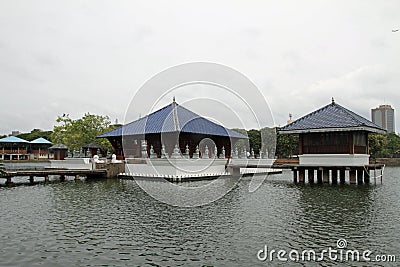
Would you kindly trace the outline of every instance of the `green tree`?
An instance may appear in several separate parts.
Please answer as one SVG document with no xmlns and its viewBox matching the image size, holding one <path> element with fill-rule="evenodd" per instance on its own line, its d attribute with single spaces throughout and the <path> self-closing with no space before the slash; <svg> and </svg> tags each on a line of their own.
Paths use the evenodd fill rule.
<svg viewBox="0 0 400 267">
<path fill-rule="evenodd" d="M 278 132 L 277 137 L 277 148 L 276 155 L 280 158 L 286 158 L 298 154 L 299 137 L 298 135 L 290 134 L 279 134 Z"/>
<path fill-rule="evenodd" d="M 393 133 L 387 133 L 386 135 L 387 143 L 386 141 L 386 146 L 387 154 L 391 157 L 398 156 L 398 155 L 400 151 L 400 138 L 397 134 Z"/>
<path fill-rule="evenodd" d="M 258 130 L 253 129 L 248 131 L 247 130 L 247 134 L 249 138 L 249 141 L 250 149 L 253 149 L 256 154 L 259 154 L 259 152 L 261 148 L 261 132 Z"/>
<path fill-rule="evenodd" d="M 59 143 L 63 143 L 71 149 L 80 149 L 84 145 L 91 142 L 95 142 L 99 144 L 108 150 L 112 152 L 112 147 L 108 140 L 103 138 L 99 139 L 95 137 L 116 127 L 111 125 L 111 122 L 108 116 L 103 116 L 86 113 L 82 118 L 74 120 L 66 116 L 59 116 L 56 121 L 59 125 L 54 126 L 53 132 L 51 136 L 52 141 L 54 144 Z"/>
<path fill-rule="evenodd" d="M 265 127 L 260 130 L 261 136 L 261 148 L 263 151 L 263 152 L 267 151 L 269 155 L 274 152 L 276 151 L 277 135 L 277 129 L 275 128 L 271 128 Z"/>
<path fill-rule="evenodd" d="M 393 133 L 389 133 L 385 134 L 369 134 L 369 139 L 368 137 L 369 145 L 369 150 L 372 158 L 400 157 L 400 138 L 397 134 Z"/>
<path fill-rule="evenodd" d="M 52 141 L 51 139 L 52 131 L 42 131 L 35 129 L 28 133 L 23 133 L 18 135 L 17 137 L 24 139 L 28 141 L 32 141 L 36 139 L 41 137 L 47 140 Z"/>
<path fill-rule="evenodd" d="M 368 138 L 369 146 L 369 150 L 371 157 L 375 158 L 382 157 L 387 154 L 386 148 L 387 140 L 386 135 L 381 134 L 377 134 L 373 133 L 375 134 L 369 134 Z"/>
</svg>

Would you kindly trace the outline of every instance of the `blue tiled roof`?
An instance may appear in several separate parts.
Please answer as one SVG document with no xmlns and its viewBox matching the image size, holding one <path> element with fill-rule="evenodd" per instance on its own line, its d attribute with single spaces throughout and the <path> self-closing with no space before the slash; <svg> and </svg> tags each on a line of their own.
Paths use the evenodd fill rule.
<svg viewBox="0 0 400 267">
<path fill-rule="evenodd" d="M 52 144 L 51 142 L 41 137 L 39 138 L 38 138 L 28 143 L 33 144 Z"/>
<path fill-rule="evenodd" d="M 180 132 L 203 134 L 209 135 L 226 136 L 243 139 L 247 139 L 248 137 L 234 131 L 226 128 L 200 116 L 197 114 L 173 102 L 173 103 L 162 108 L 142 118 L 98 136 L 99 138 L 114 137 L 125 135 L 135 135 L 157 133 L 162 133 L 179 131 Z"/>
<path fill-rule="evenodd" d="M 379 126 L 359 115 L 343 107 L 332 101 L 332 103 L 321 108 L 279 129 L 280 133 L 301 133 L 310 132 L 333 131 L 356 130 L 363 130 L 381 133 L 385 132 L 385 130 Z"/>
<path fill-rule="evenodd" d="M 27 143 L 29 142 L 25 140 L 14 136 L 10 136 L 0 139 L 0 142 L 5 143 Z"/>
</svg>

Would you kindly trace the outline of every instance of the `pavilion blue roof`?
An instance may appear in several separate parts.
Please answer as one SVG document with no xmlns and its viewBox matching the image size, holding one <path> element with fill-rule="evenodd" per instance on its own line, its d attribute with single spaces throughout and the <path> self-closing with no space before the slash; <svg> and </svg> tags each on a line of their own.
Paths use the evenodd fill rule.
<svg viewBox="0 0 400 267">
<path fill-rule="evenodd" d="M 29 142 L 25 140 L 14 136 L 7 136 L 7 137 L 0 139 L 0 142 L 3 143 L 27 143 Z"/>
<path fill-rule="evenodd" d="M 41 137 L 39 138 L 38 138 L 28 143 L 33 144 L 52 144 L 51 142 Z"/>
<path fill-rule="evenodd" d="M 363 117 L 339 105 L 332 100 L 332 103 L 325 106 L 279 129 L 279 132 L 283 134 L 299 133 L 318 132 L 343 131 L 355 131 L 360 130 L 379 133 L 384 133 L 386 130 Z"/>
<path fill-rule="evenodd" d="M 100 138 L 115 137 L 125 135 L 134 135 L 171 132 L 181 132 L 211 135 L 233 137 L 231 138 L 247 139 L 248 137 L 232 130 L 226 128 L 207 119 L 206 119 L 178 104 L 174 102 L 144 117 L 108 132 L 98 136 Z"/>
</svg>

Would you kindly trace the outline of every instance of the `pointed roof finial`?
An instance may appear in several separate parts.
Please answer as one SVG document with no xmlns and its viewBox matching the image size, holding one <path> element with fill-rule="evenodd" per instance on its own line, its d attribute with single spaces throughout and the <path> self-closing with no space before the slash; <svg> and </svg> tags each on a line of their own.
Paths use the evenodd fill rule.
<svg viewBox="0 0 400 267">
<path fill-rule="evenodd" d="M 332 97 L 332 105 L 336 104 L 335 103 L 334 97 Z"/>
<path fill-rule="evenodd" d="M 173 100 L 174 104 L 176 101 L 175 100 L 175 96 L 173 96 Z"/>
</svg>

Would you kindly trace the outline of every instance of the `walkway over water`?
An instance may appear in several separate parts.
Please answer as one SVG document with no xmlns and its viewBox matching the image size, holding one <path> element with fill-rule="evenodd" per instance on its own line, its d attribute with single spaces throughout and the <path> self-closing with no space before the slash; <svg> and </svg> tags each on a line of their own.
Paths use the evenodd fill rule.
<svg viewBox="0 0 400 267">
<path fill-rule="evenodd" d="M 58 169 L 54 170 L 30 170 L 8 171 L 4 172 L 1 178 L 7 179 L 6 184 L 12 184 L 12 178 L 19 176 L 29 176 L 30 183 L 34 183 L 34 177 L 45 177 L 45 181 L 48 182 L 50 175 L 58 175 L 61 181 L 65 181 L 65 176 L 75 176 L 75 180 L 79 180 L 81 176 L 85 176 L 88 178 L 105 178 L 107 175 L 107 170 L 105 169 L 90 170 L 80 169 L 73 170 L 73 169 L 64 170 Z"/>
</svg>

